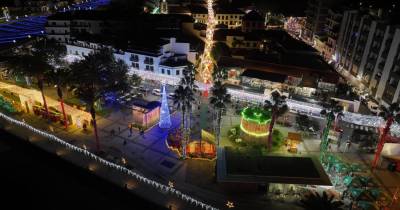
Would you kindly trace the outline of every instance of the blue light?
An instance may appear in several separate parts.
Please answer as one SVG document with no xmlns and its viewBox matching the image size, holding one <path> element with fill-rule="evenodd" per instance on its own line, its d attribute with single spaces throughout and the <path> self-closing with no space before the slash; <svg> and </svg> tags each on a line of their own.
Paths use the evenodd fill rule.
<svg viewBox="0 0 400 210">
<path fill-rule="evenodd" d="M 165 85 L 164 83 L 162 90 L 163 88 L 162 95 L 161 107 L 160 114 L 160 118 L 159 127 L 165 129 L 169 129 L 171 126 L 170 112 L 169 111 L 167 95 L 165 87 Z"/>
</svg>

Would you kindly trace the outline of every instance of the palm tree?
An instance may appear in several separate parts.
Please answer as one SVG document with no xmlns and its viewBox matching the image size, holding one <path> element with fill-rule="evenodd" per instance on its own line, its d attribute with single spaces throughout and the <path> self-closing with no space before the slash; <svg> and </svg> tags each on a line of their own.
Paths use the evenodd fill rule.
<svg viewBox="0 0 400 210">
<path fill-rule="evenodd" d="M 271 150 L 272 148 L 272 134 L 275 122 L 276 122 L 277 118 L 281 116 L 287 112 L 288 111 L 288 107 L 286 103 L 286 96 L 281 95 L 278 91 L 271 92 L 271 96 L 270 100 L 266 100 L 264 104 L 264 110 L 270 111 L 272 115 L 271 120 L 269 127 L 268 144 L 269 149 Z"/>
<path fill-rule="evenodd" d="M 86 59 L 73 63 L 71 66 L 73 86 L 75 87 L 75 94 L 86 103 L 89 108 L 92 119 L 96 143 L 96 148 L 99 153 L 100 149 L 100 145 L 97 131 L 96 116 L 95 103 L 99 101 L 106 93 L 113 92 L 126 91 L 128 88 L 127 78 L 128 66 L 121 60 L 115 60 L 111 49 L 104 48 L 83 57 Z"/>
<path fill-rule="evenodd" d="M 40 91 L 42 96 L 43 104 L 47 117 L 49 114 L 46 99 L 44 93 L 44 89 L 43 85 L 45 76 L 45 72 L 50 71 L 53 67 L 49 65 L 44 57 L 37 55 L 23 54 L 25 55 L 16 55 L 10 58 L 7 63 L 9 73 L 15 76 L 25 76 L 30 78 L 32 77 L 36 79 L 38 87 Z"/>
<path fill-rule="evenodd" d="M 300 202 L 302 207 L 308 210 L 342 210 L 343 208 L 343 202 L 335 200 L 333 196 L 328 196 L 328 194 L 324 191 L 322 195 L 322 197 L 319 193 L 315 192 L 311 192 L 302 198 Z"/>
<path fill-rule="evenodd" d="M 69 128 L 68 127 L 68 122 L 67 117 L 64 106 L 63 92 L 62 89 L 67 87 L 66 86 L 71 83 L 70 76 L 71 78 L 71 71 L 68 67 L 64 66 L 60 68 L 55 68 L 51 70 L 53 71 L 47 71 L 46 76 L 50 82 L 56 85 L 58 97 L 59 97 L 61 107 L 63 116 L 65 129 Z"/>
<path fill-rule="evenodd" d="M 342 110 L 343 112 L 343 107 L 339 105 L 339 104 L 336 100 L 331 99 L 329 104 L 321 111 L 321 115 L 325 116 L 327 122 L 323 132 L 323 136 L 322 136 L 320 149 L 321 161 L 327 149 L 329 144 L 328 137 L 332 124 L 332 122 L 336 121 L 336 118 L 343 115 Z"/>
<path fill-rule="evenodd" d="M 377 166 L 379 158 L 386 140 L 387 135 L 391 132 L 390 131 L 391 125 L 395 122 L 400 122 L 400 108 L 398 103 L 393 103 L 387 108 L 382 106 L 381 109 L 382 110 L 379 115 L 386 121 L 385 126 L 380 137 L 377 147 L 374 159 L 372 164 L 372 168 L 374 168 Z"/>
<path fill-rule="evenodd" d="M 195 70 L 191 64 L 188 68 L 183 71 L 183 76 L 178 87 L 175 91 L 175 94 L 173 100 L 177 108 L 181 110 L 182 118 L 181 126 L 182 132 L 184 136 L 182 146 L 182 157 L 186 159 L 186 144 L 189 140 L 191 132 L 191 115 L 192 105 L 195 100 L 195 94 L 197 91 L 197 86 L 195 83 Z"/>
<path fill-rule="evenodd" d="M 175 90 L 173 98 L 173 102 L 176 107 L 179 111 L 180 108 L 181 112 L 181 134 L 182 132 L 185 137 L 185 127 L 186 129 L 185 120 L 186 109 L 185 102 L 186 98 L 185 89 L 183 85 L 181 83 L 176 90 Z M 186 138 L 181 138 L 183 139 L 182 146 L 182 157 L 185 158 L 186 158 L 186 144 L 184 143 L 185 139 Z"/>
<path fill-rule="evenodd" d="M 217 147 L 219 146 L 220 142 L 220 137 L 221 123 L 223 111 L 226 110 L 226 105 L 231 102 L 231 95 L 227 93 L 227 88 L 223 85 L 221 81 L 217 80 L 218 81 L 215 81 L 213 86 L 212 89 L 212 95 L 210 98 L 210 103 L 213 107 L 216 113 L 217 126 L 215 131 L 216 133 L 216 141 Z"/>
</svg>

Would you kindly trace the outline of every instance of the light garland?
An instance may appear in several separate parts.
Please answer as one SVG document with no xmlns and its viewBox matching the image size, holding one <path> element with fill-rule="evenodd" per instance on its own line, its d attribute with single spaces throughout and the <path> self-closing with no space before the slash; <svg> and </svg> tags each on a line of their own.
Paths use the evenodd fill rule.
<svg viewBox="0 0 400 210">
<path fill-rule="evenodd" d="M 252 136 L 259 137 L 265 137 L 269 135 L 269 132 L 263 133 L 257 133 L 249 131 L 244 128 L 242 122 L 240 125 L 241 130 L 247 134 Z"/>
<path fill-rule="evenodd" d="M 202 56 L 201 57 L 199 72 L 201 80 L 205 83 L 208 84 L 210 83 L 212 79 L 212 75 L 214 64 L 213 58 L 211 57 L 211 53 L 214 41 L 213 40 L 215 27 L 216 23 L 214 13 L 213 4 L 213 0 L 208 0 L 207 2 L 208 16 L 208 20 L 206 32 L 205 48 Z"/>
<path fill-rule="evenodd" d="M 380 128 L 385 123 L 384 119 L 378 116 L 362 115 L 362 114 L 347 112 L 345 110 L 344 115 L 341 119 L 341 121 L 361 126 Z M 320 113 L 323 107 L 315 104 L 293 100 L 291 99 L 287 99 L 287 104 L 291 112 L 295 113 L 299 112 L 315 118 L 324 118 Z M 257 104 L 263 104 L 265 100 L 270 99 L 266 95 L 254 93 L 246 92 L 242 90 L 238 90 L 227 88 L 228 92 L 232 97 L 234 99 L 240 100 L 242 101 L 253 102 Z M 398 123 L 393 123 L 391 130 L 391 134 L 396 136 L 400 136 L 400 127 Z"/>
<path fill-rule="evenodd" d="M 180 199 L 189 203 L 197 207 L 201 207 L 202 209 L 211 210 L 218 210 L 218 209 L 210 205 L 204 203 L 178 190 L 173 187 L 168 186 L 145 177 L 139 174 L 134 172 L 131 170 L 119 165 L 106 160 L 86 150 L 71 144 L 53 135 L 46 132 L 40 130 L 24 122 L 19 121 L 8 116 L 0 112 L 0 117 L 12 124 L 25 128 L 48 139 L 65 147 L 71 150 L 82 154 L 91 159 L 92 159 L 105 166 L 116 169 L 132 177 L 138 181 L 150 185 L 155 189 L 170 193 L 176 196 Z"/>
</svg>

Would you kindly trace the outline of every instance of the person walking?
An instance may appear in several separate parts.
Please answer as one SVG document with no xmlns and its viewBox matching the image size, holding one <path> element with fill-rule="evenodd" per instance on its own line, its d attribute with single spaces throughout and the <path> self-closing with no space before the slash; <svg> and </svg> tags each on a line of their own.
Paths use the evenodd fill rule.
<svg viewBox="0 0 400 210">
<path fill-rule="evenodd" d="M 131 137 L 132 135 L 132 131 L 133 127 L 132 129 L 132 124 L 130 124 L 128 125 L 129 131 L 129 136 L 127 137 Z"/>
</svg>

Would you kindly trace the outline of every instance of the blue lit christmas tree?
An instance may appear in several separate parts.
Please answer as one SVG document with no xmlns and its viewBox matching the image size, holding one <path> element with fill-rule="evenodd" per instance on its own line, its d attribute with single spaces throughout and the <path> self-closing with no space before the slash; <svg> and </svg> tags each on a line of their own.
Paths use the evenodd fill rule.
<svg viewBox="0 0 400 210">
<path fill-rule="evenodd" d="M 163 85 L 162 96 L 161 106 L 160 115 L 160 119 L 159 126 L 160 128 L 169 129 L 171 126 L 171 122 L 169 109 L 168 104 L 167 95 L 165 87 L 165 85 Z"/>
</svg>

